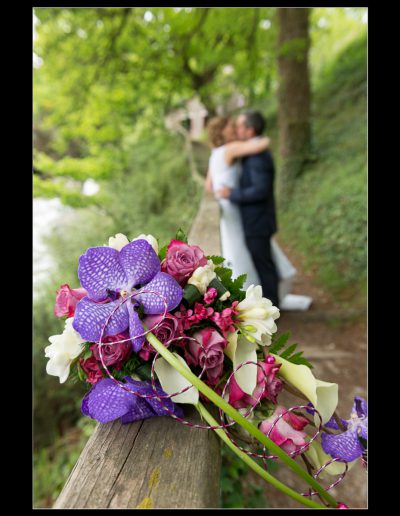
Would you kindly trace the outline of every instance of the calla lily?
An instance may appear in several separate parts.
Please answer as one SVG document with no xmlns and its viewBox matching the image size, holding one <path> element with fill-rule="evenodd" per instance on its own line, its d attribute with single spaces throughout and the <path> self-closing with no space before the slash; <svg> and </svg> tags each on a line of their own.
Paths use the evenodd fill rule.
<svg viewBox="0 0 400 516">
<path fill-rule="evenodd" d="M 172 394 L 178 392 L 192 384 L 186 379 L 172 366 L 163 358 L 161 357 L 156 360 L 154 368 L 163 390 L 168 394 Z M 193 386 L 185 392 L 172 397 L 171 400 L 175 403 L 184 403 L 197 405 L 199 400 L 199 390 Z M 176 353 L 172 353 L 182 364 L 186 368 L 190 371 L 190 368 L 184 359 Z"/>
<path fill-rule="evenodd" d="M 304 365 L 294 364 L 277 355 L 271 354 L 281 366 L 278 375 L 282 377 L 304 394 L 307 399 L 311 402 L 321 415 L 323 424 L 329 421 L 335 410 L 338 402 L 338 385 L 335 383 L 330 383 L 316 379 L 309 368 Z M 315 424 L 319 425 L 319 419 L 316 413 L 314 417 Z"/>
<path fill-rule="evenodd" d="M 325 464 L 333 458 L 325 453 L 322 448 L 321 444 L 315 439 L 309 446 L 305 452 L 304 452 L 309 461 L 315 469 L 317 471 Z M 319 478 L 326 479 L 330 476 L 339 476 L 345 471 L 346 465 L 345 463 L 337 461 L 330 463 L 325 469 L 320 472 Z M 349 471 L 354 465 L 358 461 L 353 461 L 347 464 Z"/>
<path fill-rule="evenodd" d="M 244 362 L 248 361 L 257 362 L 257 356 L 256 352 L 257 346 L 255 343 L 250 342 L 242 335 L 239 336 L 237 332 L 228 334 L 228 345 L 223 352 L 232 360 L 234 368 Z M 257 383 L 257 366 L 254 364 L 247 364 L 241 368 L 234 374 L 236 382 L 245 393 L 252 395 Z"/>
</svg>

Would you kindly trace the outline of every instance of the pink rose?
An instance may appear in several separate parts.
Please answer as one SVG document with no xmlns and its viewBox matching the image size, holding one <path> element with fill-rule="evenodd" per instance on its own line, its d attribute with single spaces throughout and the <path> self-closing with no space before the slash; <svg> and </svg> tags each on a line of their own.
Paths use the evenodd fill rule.
<svg viewBox="0 0 400 516">
<path fill-rule="evenodd" d="M 152 332 L 157 338 L 161 343 L 166 344 L 170 340 L 181 335 L 180 327 L 178 319 L 172 315 L 167 313 L 164 319 L 158 327 Z M 138 355 L 145 360 L 149 360 L 151 353 L 155 353 L 154 349 L 146 339 Z M 144 317 L 143 322 L 149 330 L 150 329 L 160 322 L 163 318 L 162 315 L 151 315 Z"/>
<path fill-rule="evenodd" d="M 213 328 L 205 328 L 192 335 L 196 340 L 203 344 L 203 349 L 199 343 L 189 339 L 185 348 L 185 358 L 188 364 L 203 367 L 205 366 L 208 383 L 211 385 L 216 385 L 223 371 L 224 355 L 224 350 L 227 345 L 227 341 Z"/>
<path fill-rule="evenodd" d="M 91 357 L 85 360 L 81 358 L 79 362 L 83 370 L 86 372 L 87 376 L 86 381 L 93 385 L 101 379 L 103 378 L 103 374 L 100 368 L 99 364 L 94 355 L 91 356 Z"/>
<path fill-rule="evenodd" d="M 67 316 L 68 318 L 74 316 L 75 311 L 78 301 L 87 295 L 87 291 L 82 288 L 75 289 L 71 289 L 68 284 L 64 284 L 57 290 L 56 301 L 55 305 L 54 312 L 57 317 L 62 317 Z"/>
<path fill-rule="evenodd" d="M 277 396 L 281 391 L 283 387 L 283 383 L 276 375 L 281 365 L 276 363 L 275 359 L 270 355 L 262 362 L 258 362 L 259 366 L 257 369 L 257 384 L 252 396 L 248 395 L 240 388 L 235 379 L 234 375 L 229 382 L 229 403 L 236 408 L 245 408 L 256 403 L 257 400 L 266 398 L 277 404 Z M 263 395 L 259 397 L 265 385 L 265 389 Z M 265 373 L 264 376 L 263 369 Z"/>
<path fill-rule="evenodd" d="M 301 430 L 310 422 L 307 419 L 301 416 L 297 416 L 291 412 L 287 412 L 283 417 L 281 417 L 270 433 L 269 438 L 282 448 L 285 452 L 289 454 L 298 450 L 308 442 L 305 439 L 308 435 Z M 262 422 L 259 428 L 266 435 L 267 435 L 278 416 L 285 413 L 286 409 L 281 406 L 277 406 L 274 412 L 274 414 Z"/>
<path fill-rule="evenodd" d="M 122 362 L 132 353 L 132 345 L 130 341 L 122 342 L 118 343 L 118 341 L 130 338 L 126 332 L 112 336 L 104 337 L 101 351 L 104 364 L 107 366 L 114 365 L 118 370 L 118 366 L 122 366 Z M 92 350 L 93 355 L 97 361 L 101 363 L 99 348 L 99 344 L 93 344 L 90 349 Z"/>
<path fill-rule="evenodd" d="M 161 264 L 161 270 L 169 274 L 175 278 L 181 286 L 184 286 L 189 278 L 196 269 L 207 264 L 207 259 L 202 250 L 197 246 L 190 246 L 184 242 L 177 240 L 171 240 L 168 246 L 166 257 Z"/>
</svg>

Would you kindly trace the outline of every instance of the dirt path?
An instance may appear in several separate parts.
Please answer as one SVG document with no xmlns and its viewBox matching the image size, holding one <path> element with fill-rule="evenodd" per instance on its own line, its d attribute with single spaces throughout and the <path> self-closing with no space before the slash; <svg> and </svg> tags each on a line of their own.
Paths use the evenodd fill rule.
<svg viewBox="0 0 400 516">
<path fill-rule="evenodd" d="M 299 342 L 299 350 L 304 350 L 304 356 L 313 363 L 315 376 L 321 380 L 339 383 L 339 397 L 338 412 L 344 419 L 348 418 L 355 394 L 367 398 L 367 335 L 366 314 L 352 313 L 346 310 L 322 289 L 313 283 L 312 275 L 304 273 L 300 258 L 280 240 L 279 243 L 290 258 L 298 272 L 293 289 L 294 294 L 310 295 L 314 300 L 309 312 L 282 312 L 277 322 L 279 334 L 291 330 L 290 342 Z M 357 463 L 338 486 L 330 490 L 335 498 L 353 508 L 367 508 L 367 473 L 361 464 Z M 274 488 L 267 487 L 266 494 L 270 507 L 301 508 L 300 504 L 282 495 Z M 304 484 L 298 482 L 286 467 L 280 467 L 277 475 L 282 481 L 304 492 Z"/>
</svg>

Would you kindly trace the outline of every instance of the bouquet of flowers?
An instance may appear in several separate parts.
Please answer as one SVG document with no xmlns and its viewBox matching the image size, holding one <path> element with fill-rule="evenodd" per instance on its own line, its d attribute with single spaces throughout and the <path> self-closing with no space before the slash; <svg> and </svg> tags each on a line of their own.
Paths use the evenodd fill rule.
<svg viewBox="0 0 400 516">
<path fill-rule="evenodd" d="M 102 423 L 120 419 L 122 424 L 153 417 L 168 415 L 185 424 L 214 430 L 226 444 L 263 478 L 288 495 L 309 507 L 348 507 L 333 498 L 328 490 L 343 478 L 347 470 L 360 458 L 366 466 L 367 434 L 367 403 L 356 396 L 349 420 L 340 419 L 335 412 L 338 401 L 338 385 L 315 379 L 312 366 L 293 345 L 285 347 L 289 334 L 276 336 L 279 311 L 262 293 L 261 287 L 253 285 L 244 290 L 245 274 L 233 279 L 231 270 L 224 266 L 224 257 L 207 255 L 196 245 L 189 245 L 183 231 L 179 230 L 174 239 L 159 249 L 158 241 L 151 235 L 141 235 L 130 242 L 122 233 L 110 238 L 108 245 L 90 248 L 79 258 L 78 275 L 81 287 L 73 289 L 63 284 L 57 292 L 55 315 L 66 319 L 63 334 L 49 337 L 50 345 L 45 348 L 48 374 L 58 376 L 62 384 L 69 377 L 83 382 L 88 389 L 82 401 L 82 413 Z M 273 477 L 267 470 L 267 459 L 280 459 L 310 485 L 308 493 L 298 493 Z M 194 425 L 184 420 L 183 404 L 194 405 L 208 425 Z M 278 402 L 284 389 L 301 399 L 298 405 L 288 408 Z M 211 402 L 220 408 L 220 424 L 215 420 L 206 407 Z M 340 477 L 326 489 L 317 481 L 330 476 Z M 296 460 L 300 456 L 306 465 L 306 470 Z M 322 503 L 313 500 L 312 495 L 317 495 Z"/>
</svg>

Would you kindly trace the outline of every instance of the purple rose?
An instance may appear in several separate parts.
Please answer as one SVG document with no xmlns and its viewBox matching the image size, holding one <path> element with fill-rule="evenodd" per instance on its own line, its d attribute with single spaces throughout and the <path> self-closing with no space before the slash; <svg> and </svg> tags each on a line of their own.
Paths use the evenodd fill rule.
<svg viewBox="0 0 400 516">
<path fill-rule="evenodd" d="M 161 343 L 166 344 L 170 340 L 181 335 L 179 322 L 177 318 L 172 315 L 167 313 L 163 321 L 162 314 L 158 315 L 153 315 L 147 316 L 143 319 L 143 323 L 149 330 L 158 324 L 162 320 L 161 324 L 154 330 L 152 332 Z M 149 360 L 151 353 L 155 353 L 154 349 L 146 339 L 138 355 L 145 360 Z"/>
<path fill-rule="evenodd" d="M 208 383 L 211 385 L 216 385 L 221 376 L 223 370 L 224 356 L 224 349 L 228 342 L 213 328 L 204 328 L 193 335 L 196 340 L 203 344 L 203 349 L 199 343 L 188 339 L 185 349 L 185 358 L 188 364 L 198 366 L 202 368 L 205 366 Z"/>
<path fill-rule="evenodd" d="M 121 333 L 114 336 L 109 336 L 103 339 L 103 342 L 101 351 L 104 363 L 107 366 L 113 365 L 118 368 L 122 363 L 132 352 L 132 345 L 130 340 L 118 343 L 119 340 L 129 339 L 129 335 L 126 333 Z M 92 350 L 93 355 L 97 361 L 101 362 L 98 344 L 93 344 L 90 349 Z"/>
<path fill-rule="evenodd" d="M 207 264 L 207 259 L 202 250 L 197 246 L 190 246 L 184 242 L 177 240 L 171 240 L 168 246 L 166 257 L 161 264 L 161 270 L 167 273 L 176 279 L 181 286 L 184 286 L 189 278 L 196 269 Z"/>
</svg>

